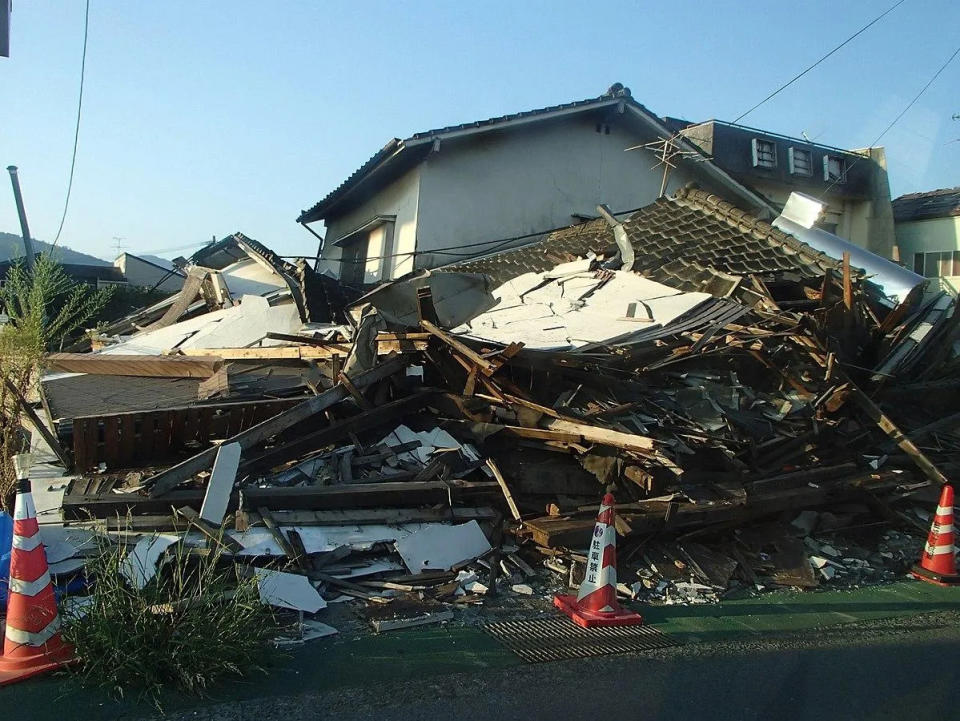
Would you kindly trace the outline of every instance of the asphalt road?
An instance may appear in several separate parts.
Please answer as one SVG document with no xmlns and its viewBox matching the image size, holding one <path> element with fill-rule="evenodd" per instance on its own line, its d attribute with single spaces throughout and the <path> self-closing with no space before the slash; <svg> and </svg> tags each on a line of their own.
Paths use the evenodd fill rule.
<svg viewBox="0 0 960 721">
<path fill-rule="evenodd" d="M 177 721 L 292 721 L 327 718 L 342 721 L 404 719 L 522 719 L 526 721 L 557 721 L 567 719 L 616 719 L 756 721 L 891 720 L 895 721 L 960 718 L 957 667 L 960 656 L 960 615 L 941 612 L 888 621 L 854 624 L 773 637 L 749 643 L 700 644 L 630 656 L 596 658 L 435 677 L 419 682 L 346 689 L 324 694 L 303 693 L 293 696 L 220 704 L 163 717 Z"/>
</svg>

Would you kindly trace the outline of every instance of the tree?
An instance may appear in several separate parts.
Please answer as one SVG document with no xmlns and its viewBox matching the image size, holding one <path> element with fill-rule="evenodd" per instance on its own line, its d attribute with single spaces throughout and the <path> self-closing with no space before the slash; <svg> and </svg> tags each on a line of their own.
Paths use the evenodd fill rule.
<svg viewBox="0 0 960 721">
<path fill-rule="evenodd" d="M 21 424 L 21 412 L 17 398 L 27 398 L 38 380 L 46 351 L 55 348 L 61 341 L 102 310 L 113 294 L 112 287 L 97 289 L 74 281 L 67 276 L 62 267 L 46 253 L 37 258 L 31 271 L 22 263 L 15 263 L 10 268 L 0 292 L 0 303 L 9 320 L 0 328 L 0 373 L 10 382 L 0 385 L 0 507 L 11 511 L 16 480 L 12 457 L 28 448 L 28 442 Z"/>
</svg>

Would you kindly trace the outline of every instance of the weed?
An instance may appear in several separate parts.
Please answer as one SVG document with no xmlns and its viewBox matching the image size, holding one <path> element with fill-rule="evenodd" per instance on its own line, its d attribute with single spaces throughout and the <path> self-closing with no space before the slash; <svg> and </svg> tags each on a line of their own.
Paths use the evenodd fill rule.
<svg viewBox="0 0 960 721">
<path fill-rule="evenodd" d="M 83 684 L 107 687 L 121 697 L 134 690 L 159 706 L 161 690 L 171 688 L 202 696 L 212 681 L 228 676 L 244 676 L 262 669 L 267 640 L 276 633 L 277 623 L 270 609 L 260 604 L 255 579 L 237 573 L 237 567 L 222 556 L 219 548 L 204 549 L 201 556 L 179 543 L 171 547 L 156 576 L 141 589 L 127 581 L 122 571 L 129 555 L 125 545 L 108 546 L 104 543 L 96 559 L 88 567 L 87 572 L 93 587 L 92 601 L 83 617 L 65 618 L 65 637 L 76 646 L 79 662 L 73 667 Z"/>
</svg>

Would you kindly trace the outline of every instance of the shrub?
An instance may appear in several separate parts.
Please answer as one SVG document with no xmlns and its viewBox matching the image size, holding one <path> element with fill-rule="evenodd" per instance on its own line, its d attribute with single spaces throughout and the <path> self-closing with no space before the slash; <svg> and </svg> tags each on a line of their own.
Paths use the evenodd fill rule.
<svg viewBox="0 0 960 721">
<path fill-rule="evenodd" d="M 92 601 L 83 617 L 65 617 L 64 635 L 75 646 L 79 662 L 73 667 L 83 684 L 103 686 L 122 697 L 132 690 L 159 705 L 160 691 L 168 687 L 200 695 L 216 679 L 262 671 L 267 640 L 278 630 L 271 609 L 260 604 L 256 580 L 237 573 L 237 567 L 223 559 L 220 550 L 211 550 L 198 557 L 177 543 L 153 579 L 141 590 L 128 583 L 120 571 L 129 551 L 122 545 L 103 547 L 86 571 L 93 586 Z"/>
</svg>

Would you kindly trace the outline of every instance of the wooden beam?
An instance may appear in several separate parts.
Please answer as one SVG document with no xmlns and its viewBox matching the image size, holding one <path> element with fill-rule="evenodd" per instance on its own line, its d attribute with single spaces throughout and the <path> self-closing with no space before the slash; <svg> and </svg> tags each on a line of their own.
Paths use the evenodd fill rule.
<svg viewBox="0 0 960 721">
<path fill-rule="evenodd" d="M 225 442 L 238 442 L 243 450 L 247 450 L 281 432 L 346 399 L 350 394 L 341 383 L 332 388 L 248 429 L 233 436 Z M 198 472 L 210 468 L 216 455 L 217 448 L 211 447 L 147 479 L 145 483 L 151 490 L 151 496 L 159 497 L 191 478 Z M 394 357 L 371 370 L 358 375 L 353 381 L 357 387 L 364 387 L 390 376 L 406 367 L 407 361 L 401 357 Z"/>
<path fill-rule="evenodd" d="M 223 364 L 223 360 L 213 351 L 196 354 L 191 353 L 189 358 L 174 356 L 165 356 L 80 353 L 51 353 L 46 356 L 47 367 L 57 371 L 106 375 L 181 378 L 210 378 Z"/>
<path fill-rule="evenodd" d="M 652 533 L 668 527 L 674 531 L 690 528 L 699 528 L 727 522 L 740 522 L 789 510 L 795 510 L 861 496 L 865 487 L 874 490 L 894 487 L 903 482 L 903 474 L 891 471 L 882 471 L 878 473 L 861 474 L 814 485 L 804 485 L 796 488 L 778 489 L 749 495 L 745 502 L 736 502 L 709 504 L 675 503 L 671 515 L 667 516 L 672 503 L 664 501 L 644 501 L 628 505 L 645 508 L 636 512 L 631 511 L 618 504 L 618 516 L 622 516 L 635 533 Z M 595 519 L 592 515 L 572 518 L 548 516 L 524 520 L 524 528 L 538 545 L 548 547 L 586 548 L 595 526 Z"/>
<path fill-rule="evenodd" d="M 301 361 L 329 359 L 336 355 L 347 355 L 352 344 L 330 344 L 326 347 L 309 345 L 254 348 L 186 348 L 176 349 L 173 353 L 186 357 L 205 356 L 215 356 L 223 360 L 290 360 Z M 423 340 L 385 340 L 377 342 L 377 354 L 382 356 L 392 353 L 410 353 L 425 350 L 427 343 Z"/>
<path fill-rule="evenodd" d="M 946 484 L 951 482 L 910 439 L 903 434 L 892 420 L 861 390 L 850 380 L 850 395 L 861 408 L 890 438 L 899 448 L 905 452 L 928 479 L 939 484 Z"/>
<path fill-rule="evenodd" d="M 448 505 L 450 501 L 459 502 L 469 498 L 501 492 L 496 481 L 467 481 L 454 479 L 447 481 L 432 481 L 422 482 L 406 481 L 314 487 L 272 487 L 266 488 L 248 487 L 243 490 L 245 505 L 249 507 L 265 507 L 271 510 L 331 510 Z M 129 512 L 134 515 L 169 514 L 172 508 L 192 507 L 199 510 L 204 496 L 204 489 L 172 490 L 162 497 L 141 496 L 137 494 L 74 494 L 65 496 L 63 501 L 64 517 L 71 520 L 81 520 L 89 517 L 100 518 L 124 517 Z M 227 511 L 234 511 L 238 508 L 239 492 L 233 492 Z"/>
<path fill-rule="evenodd" d="M 274 521 L 281 526 L 341 526 L 416 523 L 461 522 L 472 520 L 490 521 L 498 517 L 499 513 L 491 507 L 479 507 L 429 508 L 384 508 L 317 510 L 272 510 Z M 167 513 L 157 515 L 115 516 L 105 518 L 106 529 L 112 531 L 184 531 L 184 523 Z M 251 512 L 252 522 L 257 520 L 256 512 Z"/>
</svg>

